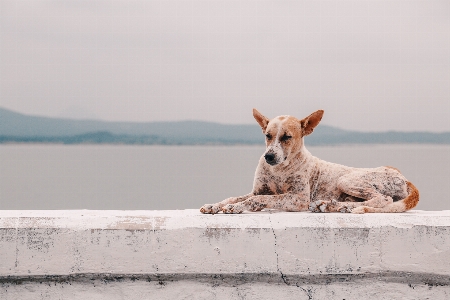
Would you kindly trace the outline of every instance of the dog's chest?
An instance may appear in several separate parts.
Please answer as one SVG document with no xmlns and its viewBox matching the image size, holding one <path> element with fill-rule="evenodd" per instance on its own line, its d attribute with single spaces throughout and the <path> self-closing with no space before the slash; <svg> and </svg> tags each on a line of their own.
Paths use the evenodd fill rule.
<svg viewBox="0 0 450 300">
<path fill-rule="evenodd" d="M 266 176 L 258 178 L 255 186 L 256 194 L 263 195 L 275 195 L 280 194 L 302 192 L 305 188 L 305 184 L 295 176 L 281 176 L 273 174 L 266 174 Z"/>
</svg>

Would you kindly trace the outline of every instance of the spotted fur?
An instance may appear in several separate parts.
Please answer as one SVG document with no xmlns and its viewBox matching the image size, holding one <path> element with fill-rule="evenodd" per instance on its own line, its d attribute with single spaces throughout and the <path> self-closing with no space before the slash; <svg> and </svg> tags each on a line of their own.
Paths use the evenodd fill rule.
<svg viewBox="0 0 450 300">
<path fill-rule="evenodd" d="M 244 211 L 259 211 L 263 209 L 274 209 L 286 211 L 304 211 L 309 210 L 315 212 L 348 212 L 357 213 L 380 212 L 404 212 L 416 206 L 419 200 L 419 193 L 416 187 L 403 176 L 398 169 L 389 166 L 374 168 L 354 168 L 324 161 L 314 156 L 305 148 L 303 137 L 312 133 L 321 120 L 324 112 L 320 110 L 301 120 L 291 116 L 280 116 L 270 120 L 254 109 L 253 114 L 266 137 L 266 151 L 260 159 L 255 174 L 252 192 L 246 195 L 238 197 L 232 197 L 215 204 L 206 204 L 200 208 L 201 213 L 214 214 L 219 212 L 230 213 L 240 213 Z"/>
</svg>

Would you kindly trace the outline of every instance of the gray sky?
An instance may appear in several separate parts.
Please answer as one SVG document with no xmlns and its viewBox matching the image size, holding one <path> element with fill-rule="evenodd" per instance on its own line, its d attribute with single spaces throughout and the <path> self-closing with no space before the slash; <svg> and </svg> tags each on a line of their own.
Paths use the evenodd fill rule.
<svg viewBox="0 0 450 300">
<path fill-rule="evenodd" d="M 215 1 L 134 1 L 130 0 L 82 1 L 65 0 L 51 1 L 0 0 L 0 106 L 29 114 L 50 116 L 93 117 L 105 120 L 148 121 L 196 119 L 226 123 L 254 123 L 251 110 L 254 106 L 269 117 L 286 114 L 303 117 L 318 109 L 325 109 L 323 123 L 353 130 L 417 130 L 450 131 L 450 1 L 407 1 L 403 0 L 373 1 Z"/>
</svg>

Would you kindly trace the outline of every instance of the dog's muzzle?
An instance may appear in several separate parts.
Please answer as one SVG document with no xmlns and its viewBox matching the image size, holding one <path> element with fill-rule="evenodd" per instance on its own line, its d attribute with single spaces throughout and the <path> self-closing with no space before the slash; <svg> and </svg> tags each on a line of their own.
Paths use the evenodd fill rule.
<svg viewBox="0 0 450 300">
<path fill-rule="evenodd" d="M 277 163 L 276 159 L 275 158 L 275 154 L 271 153 L 266 153 L 264 156 L 264 157 L 266 161 L 269 165 L 276 165 Z"/>
</svg>

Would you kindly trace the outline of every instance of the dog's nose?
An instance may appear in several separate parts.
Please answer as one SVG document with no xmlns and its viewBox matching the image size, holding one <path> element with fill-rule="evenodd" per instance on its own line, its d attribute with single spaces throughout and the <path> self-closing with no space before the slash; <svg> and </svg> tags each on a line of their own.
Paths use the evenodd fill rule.
<svg viewBox="0 0 450 300">
<path fill-rule="evenodd" d="M 270 164 L 274 163 L 275 157 L 275 155 L 271 153 L 268 153 L 264 155 L 266 162 Z"/>
</svg>

